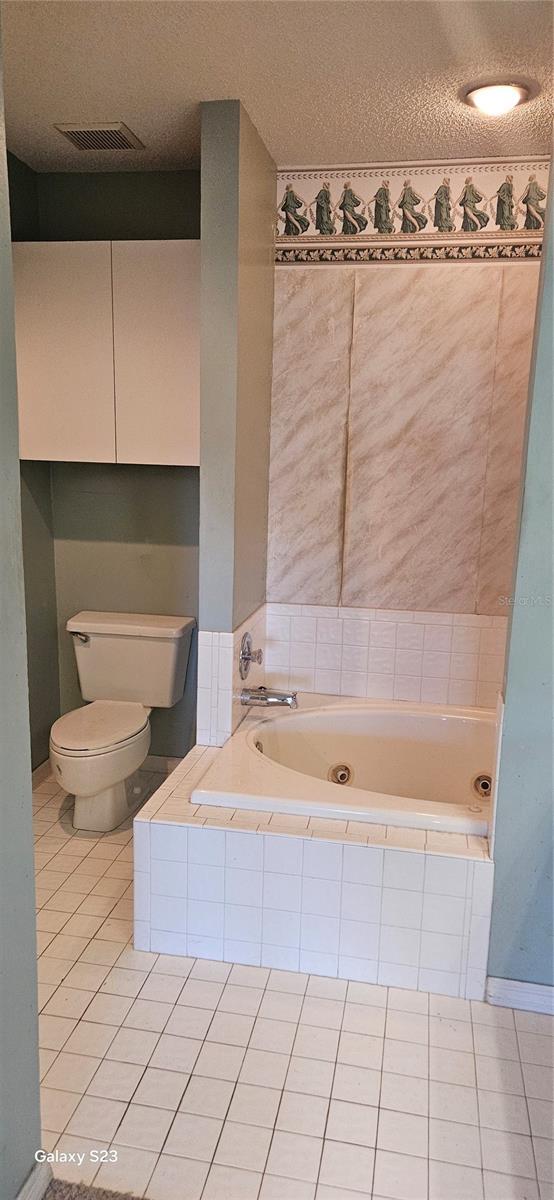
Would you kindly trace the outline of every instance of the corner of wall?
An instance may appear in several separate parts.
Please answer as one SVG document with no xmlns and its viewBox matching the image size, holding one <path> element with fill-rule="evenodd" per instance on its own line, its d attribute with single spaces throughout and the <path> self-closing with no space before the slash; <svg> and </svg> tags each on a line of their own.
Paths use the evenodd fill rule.
<svg viewBox="0 0 554 1200">
<path fill-rule="evenodd" d="M 202 106 L 202 195 L 201 482 L 200 587 L 200 629 L 229 633 L 265 599 L 273 317 L 275 166 L 245 110 L 238 101 L 208 102 Z M 228 198 L 222 211 L 222 193 Z"/>
<path fill-rule="evenodd" d="M 552 352 L 554 207 L 550 201 L 547 218 L 530 386 L 519 541 L 513 593 L 498 788 L 495 839 L 495 885 L 493 901 L 489 971 L 494 978 L 552 987 L 554 980 L 552 945 L 552 772 L 551 753 L 552 709 L 552 562 Z"/>
</svg>

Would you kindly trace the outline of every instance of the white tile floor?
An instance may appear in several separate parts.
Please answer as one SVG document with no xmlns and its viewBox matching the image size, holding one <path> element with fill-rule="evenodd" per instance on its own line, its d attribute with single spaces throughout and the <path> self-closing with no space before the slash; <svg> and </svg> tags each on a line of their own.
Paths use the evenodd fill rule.
<svg viewBox="0 0 554 1200">
<path fill-rule="evenodd" d="M 101 836 L 73 832 L 66 796 L 47 778 L 34 791 L 43 1144 L 48 1151 L 84 1156 L 83 1164 L 54 1164 L 55 1174 L 154 1200 L 479 1200 L 552 1200 L 552 1018 L 468 1001 L 314 976 L 139 952 L 132 950 L 132 828 Z M 107 1162 L 93 1160 L 99 1150 L 106 1152 Z"/>
</svg>

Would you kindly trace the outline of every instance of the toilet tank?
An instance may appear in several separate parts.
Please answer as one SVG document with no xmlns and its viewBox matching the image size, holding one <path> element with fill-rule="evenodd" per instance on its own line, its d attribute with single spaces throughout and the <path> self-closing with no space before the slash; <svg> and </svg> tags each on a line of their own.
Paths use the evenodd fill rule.
<svg viewBox="0 0 554 1200">
<path fill-rule="evenodd" d="M 192 617 L 83 611 L 68 620 L 66 629 L 72 634 L 82 697 L 86 700 L 111 700 L 134 701 L 148 707 L 172 707 L 183 694 L 192 633 L 196 621 Z"/>
</svg>

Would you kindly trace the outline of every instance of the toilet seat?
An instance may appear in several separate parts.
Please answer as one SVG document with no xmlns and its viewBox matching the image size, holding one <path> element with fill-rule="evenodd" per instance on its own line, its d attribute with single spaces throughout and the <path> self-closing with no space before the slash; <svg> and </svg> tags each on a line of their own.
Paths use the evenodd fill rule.
<svg viewBox="0 0 554 1200">
<path fill-rule="evenodd" d="M 106 753 L 131 743 L 140 736 L 148 725 L 149 709 L 137 703 L 121 701 L 93 701 L 92 703 L 63 715 L 52 726 L 50 737 L 51 745 L 62 754 L 78 757 L 84 757 Z"/>
</svg>

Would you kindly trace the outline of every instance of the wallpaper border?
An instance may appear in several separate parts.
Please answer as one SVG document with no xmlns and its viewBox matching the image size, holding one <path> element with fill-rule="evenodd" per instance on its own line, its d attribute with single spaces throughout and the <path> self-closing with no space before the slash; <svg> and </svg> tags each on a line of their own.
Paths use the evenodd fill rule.
<svg viewBox="0 0 554 1200">
<path fill-rule="evenodd" d="M 341 264 L 387 263 L 394 262 L 470 261 L 540 259 L 542 251 L 542 239 L 533 238 L 528 241 L 516 243 L 465 243 L 461 244 L 405 246 L 329 245 L 309 246 L 305 244 L 300 246 L 283 245 L 280 240 L 276 247 L 275 258 L 276 265 Z"/>
<path fill-rule="evenodd" d="M 357 263 L 540 259 L 549 167 L 549 157 L 462 161 L 289 168 L 277 171 L 276 252 L 277 265 Z"/>
</svg>

